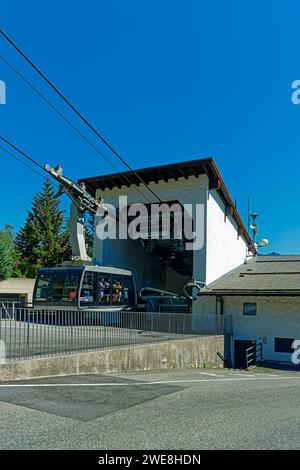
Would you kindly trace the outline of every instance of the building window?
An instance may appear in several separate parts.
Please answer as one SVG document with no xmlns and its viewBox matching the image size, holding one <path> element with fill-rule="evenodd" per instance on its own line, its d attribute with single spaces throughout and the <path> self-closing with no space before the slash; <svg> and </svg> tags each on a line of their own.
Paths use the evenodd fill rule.
<svg viewBox="0 0 300 470">
<path fill-rule="evenodd" d="M 294 339 L 292 338 L 276 338 L 274 339 L 275 347 L 275 352 L 282 353 L 290 353 L 290 354 L 294 352 L 294 350 L 292 347 L 292 346 Z"/>
<path fill-rule="evenodd" d="M 243 315 L 245 315 L 252 316 L 257 314 L 257 304 L 255 303 L 244 303 L 243 306 Z"/>
</svg>

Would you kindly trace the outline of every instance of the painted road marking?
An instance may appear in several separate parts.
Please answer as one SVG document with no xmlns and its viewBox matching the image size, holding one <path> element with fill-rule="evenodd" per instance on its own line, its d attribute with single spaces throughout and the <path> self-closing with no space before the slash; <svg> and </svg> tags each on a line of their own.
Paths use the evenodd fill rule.
<svg viewBox="0 0 300 470">
<path fill-rule="evenodd" d="M 207 376 L 218 377 L 224 377 L 224 375 L 222 374 L 211 373 L 205 372 L 197 372 L 201 375 Z"/>
<path fill-rule="evenodd" d="M 279 375 L 277 374 L 272 374 L 266 373 L 268 374 L 260 373 L 256 373 L 253 375 L 260 376 L 266 376 L 266 375 L 270 377 L 279 377 Z"/>
<path fill-rule="evenodd" d="M 246 373 L 233 372 L 233 375 L 237 376 L 246 377 L 256 377 L 254 376 L 256 375 L 252 374 L 245 372 Z"/>
<path fill-rule="evenodd" d="M 212 382 L 210 383 L 221 382 L 248 381 L 273 380 L 300 380 L 300 376 L 297 377 L 293 376 L 278 376 L 276 377 L 253 377 L 225 378 L 217 379 L 219 378 L 209 379 L 194 379 L 178 380 L 160 381 L 146 382 L 124 383 L 61 383 L 39 384 L 0 384 L 0 388 L 13 388 L 11 387 L 20 388 L 26 388 L 67 387 L 126 387 L 152 385 L 180 384 L 191 383 Z"/>
<path fill-rule="evenodd" d="M 249 377 L 261 376 L 266 377 L 266 376 L 271 377 L 279 377 L 279 375 L 277 374 L 271 374 L 257 373 L 239 372 L 232 372 L 233 375 L 244 377 L 246 376 Z"/>
</svg>

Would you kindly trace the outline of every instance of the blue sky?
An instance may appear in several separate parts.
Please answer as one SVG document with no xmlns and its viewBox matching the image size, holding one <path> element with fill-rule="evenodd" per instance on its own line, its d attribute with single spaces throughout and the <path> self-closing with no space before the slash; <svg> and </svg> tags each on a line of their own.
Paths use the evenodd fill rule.
<svg viewBox="0 0 300 470">
<path fill-rule="evenodd" d="M 300 3 L 292 0 L 236 1 L 116 0 L 106 1 L 64 2 L 55 0 L 50 2 L 5 2 L 1 7 L 1 26 L 32 59 L 77 106 L 127 160 L 135 168 L 210 156 L 214 157 L 232 196 L 238 200 L 238 208 L 245 221 L 247 205 L 247 194 L 251 193 L 252 209 L 259 213 L 260 236 L 270 238 L 269 250 L 284 253 L 300 253 L 300 180 L 300 106 L 291 104 L 291 82 L 300 78 L 299 23 Z M 0 106 L 1 133 L 42 163 L 63 163 L 65 174 L 75 179 L 110 172 L 111 168 L 0 60 L 0 78 L 7 84 L 7 104 Z M 23 222 L 33 194 L 40 188 L 42 180 L 0 151 L 1 197 L 0 226 L 8 222 L 18 228 Z M 71 113 L 5 41 L 0 37 L 0 53 L 14 64 L 70 118 Z M 97 141 L 74 116 L 73 122 L 98 145 Z M 119 162 L 107 153 L 120 168 Z"/>
</svg>

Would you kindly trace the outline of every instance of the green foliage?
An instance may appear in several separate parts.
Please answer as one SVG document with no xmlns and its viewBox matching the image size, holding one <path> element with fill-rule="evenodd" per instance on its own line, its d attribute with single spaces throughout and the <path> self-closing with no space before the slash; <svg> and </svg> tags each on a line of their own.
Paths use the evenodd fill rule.
<svg viewBox="0 0 300 470">
<path fill-rule="evenodd" d="M 63 251 L 62 256 L 63 254 L 63 259 L 68 260 L 70 260 L 72 257 L 72 252 L 69 240 L 70 232 L 70 223 L 69 218 L 65 221 L 64 228 L 62 234 L 62 239 Z"/>
<path fill-rule="evenodd" d="M 92 259 L 93 257 L 93 249 L 94 229 L 94 218 L 89 214 L 87 217 L 86 226 L 85 237 L 87 253 Z"/>
<path fill-rule="evenodd" d="M 8 278 L 12 275 L 13 269 L 13 254 L 8 241 L 0 233 L 0 281 L 4 280 Z"/>
<path fill-rule="evenodd" d="M 6 224 L 0 231 L 0 280 L 4 280 L 13 275 L 13 273 L 16 257 L 14 242 L 14 231 L 12 225 Z"/>
<path fill-rule="evenodd" d="M 0 237 L 6 241 L 10 249 L 11 248 L 13 251 L 14 247 L 14 239 L 15 235 L 13 226 L 9 224 L 6 224 L 0 231 Z"/>
<path fill-rule="evenodd" d="M 31 209 L 23 226 L 18 233 L 15 242 L 18 255 L 17 272 L 30 277 L 34 276 L 37 269 L 43 266 L 54 266 L 62 262 L 68 254 L 68 244 L 64 228 L 64 213 L 59 207 L 59 200 L 55 198 L 53 187 L 47 178 L 44 183 L 41 191 L 34 196 Z"/>
</svg>

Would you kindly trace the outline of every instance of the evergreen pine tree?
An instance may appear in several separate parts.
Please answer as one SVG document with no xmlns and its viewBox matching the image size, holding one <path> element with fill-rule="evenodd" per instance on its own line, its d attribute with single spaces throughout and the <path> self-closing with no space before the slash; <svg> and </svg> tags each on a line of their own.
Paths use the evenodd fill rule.
<svg viewBox="0 0 300 470">
<path fill-rule="evenodd" d="M 0 231 L 0 238 L 5 241 L 6 244 L 8 249 L 12 264 L 12 271 L 11 275 L 14 277 L 17 276 L 16 270 L 17 258 L 17 254 L 15 244 L 15 232 L 13 226 L 9 224 L 6 224 Z"/>
<path fill-rule="evenodd" d="M 93 251 L 94 231 L 94 218 L 90 213 L 87 217 L 87 218 L 85 226 L 86 226 L 85 237 L 86 247 L 88 256 L 93 257 Z"/>
<path fill-rule="evenodd" d="M 34 277 L 37 269 L 40 267 L 38 260 L 35 253 L 35 248 L 39 243 L 39 233 L 37 225 L 34 222 L 33 215 L 29 213 L 23 226 L 18 233 L 15 240 L 17 255 L 17 268 L 18 274 L 28 277 Z"/>
<path fill-rule="evenodd" d="M 0 281 L 4 280 L 8 278 L 12 275 L 13 267 L 13 254 L 7 241 L 3 236 L 0 236 Z"/>
<path fill-rule="evenodd" d="M 37 233 L 39 237 L 39 243 L 34 246 L 34 253 L 38 262 L 47 266 L 53 266 L 62 261 L 62 245 L 63 239 L 62 234 L 64 217 L 63 212 L 59 207 L 59 200 L 55 198 L 53 188 L 49 180 L 46 179 L 41 192 L 34 196 L 32 206 L 33 221 L 37 229 Z"/>
<path fill-rule="evenodd" d="M 41 191 L 34 196 L 32 204 L 32 208 L 28 215 L 24 225 L 16 236 L 16 245 L 19 256 L 19 268 L 26 276 L 34 276 L 37 269 L 42 266 L 54 266 L 62 261 L 66 252 L 66 238 L 63 231 L 64 213 L 59 207 L 59 200 L 55 198 L 53 187 L 47 178 L 44 183 Z"/>
<path fill-rule="evenodd" d="M 63 248 L 62 255 L 64 260 L 71 260 L 72 258 L 72 251 L 69 239 L 70 237 L 70 220 L 68 217 L 65 222 L 65 225 L 62 234 L 62 242 Z"/>
<path fill-rule="evenodd" d="M 14 242 L 15 234 L 13 225 L 7 224 L 0 230 L 0 236 L 7 241 L 8 246 L 13 250 L 14 248 Z"/>
</svg>

